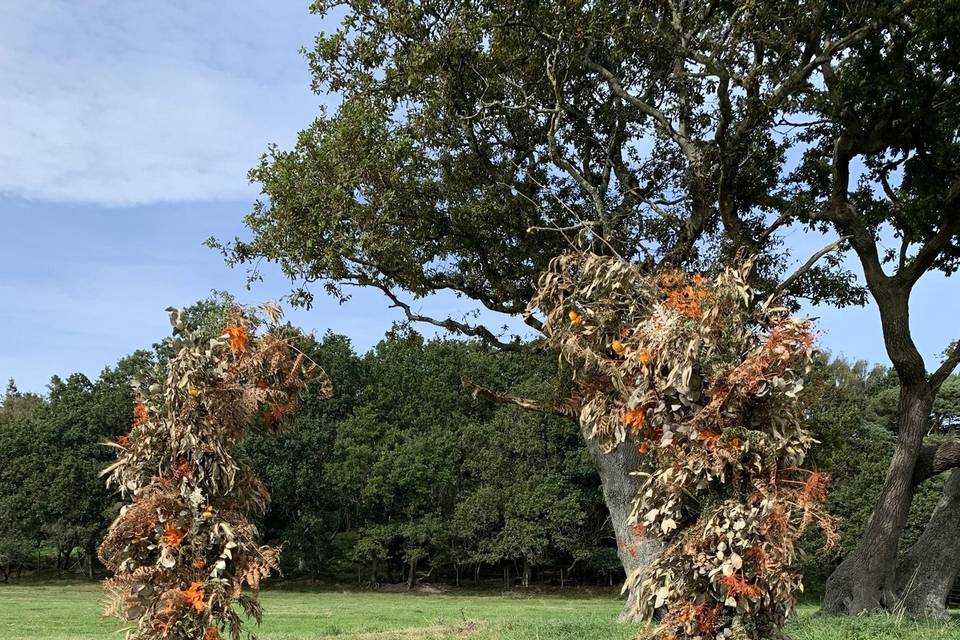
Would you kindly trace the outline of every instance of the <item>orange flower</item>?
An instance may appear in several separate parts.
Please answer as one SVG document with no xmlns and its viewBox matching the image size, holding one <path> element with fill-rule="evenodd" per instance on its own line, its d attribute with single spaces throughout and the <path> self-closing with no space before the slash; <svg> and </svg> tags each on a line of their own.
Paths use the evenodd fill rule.
<svg viewBox="0 0 960 640">
<path fill-rule="evenodd" d="M 122 447 L 126 448 L 129 444 L 129 434 L 122 434 L 116 438 L 116 443 Z"/>
<path fill-rule="evenodd" d="M 193 607 L 198 614 L 203 612 L 207 608 L 207 604 L 204 599 L 203 582 L 192 582 L 189 589 L 180 591 L 181 595 L 185 598 L 189 605 Z"/>
<path fill-rule="evenodd" d="M 195 558 L 191 563 L 194 568 L 200 570 L 205 568 L 206 564 L 204 559 L 200 558 Z"/>
<path fill-rule="evenodd" d="M 640 354 L 639 359 L 642 365 L 648 365 L 652 363 L 652 358 L 649 352 L 644 351 Z"/>
<path fill-rule="evenodd" d="M 645 440 L 638 446 L 638 451 L 641 455 L 645 455 L 647 453 L 651 450 L 651 446 L 649 441 Z"/>
<path fill-rule="evenodd" d="M 573 309 L 568 311 L 568 317 L 572 325 L 577 326 L 582 323 L 582 318 L 579 312 Z"/>
<path fill-rule="evenodd" d="M 224 329 L 225 334 L 229 336 L 231 349 L 234 354 L 241 354 L 246 351 L 249 340 L 249 334 L 243 325 L 228 326 Z"/>
<path fill-rule="evenodd" d="M 218 629 L 214 627 L 207 627 L 203 636 L 203 640 L 220 640 L 220 635 Z"/>
<path fill-rule="evenodd" d="M 614 339 L 611 344 L 612 350 L 619 355 L 623 354 L 625 350 L 623 343 L 618 339 Z"/>
<path fill-rule="evenodd" d="M 186 536 L 186 532 L 180 530 L 173 521 L 166 523 L 164 539 L 167 544 L 171 546 L 178 546 L 182 543 Z"/>
</svg>

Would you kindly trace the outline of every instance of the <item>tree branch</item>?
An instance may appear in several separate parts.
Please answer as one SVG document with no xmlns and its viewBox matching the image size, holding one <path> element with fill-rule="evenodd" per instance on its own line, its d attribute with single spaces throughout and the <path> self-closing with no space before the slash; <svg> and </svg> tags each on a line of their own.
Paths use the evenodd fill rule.
<svg viewBox="0 0 960 640">
<path fill-rule="evenodd" d="M 600 74 L 607 83 L 611 91 L 620 98 L 657 122 L 667 135 L 678 144 L 690 162 L 694 162 L 699 156 L 696 146 L 690 139 L 681 134 L 673 125 L 664 113 L 638 97 L 625 90 L 615 75 L 606 68 L 590 59 L 588 52 L 583 61 L 588 68 Z"/>
<path fill-rule="evenodd" d="M 484 342 L 501 350 L 516 352 L 523 348 L 523 343 L 518 340 L 507 342 L 500 340 L 498 336 L 483 325 L 470 325 L 450 318 L 438 319 L 413 312 L 411 307 L 408 303 L 404 302 L 384 284 L 375 282 L 367 283 L 382 291 L 392 301 L 391 308 L 401 308 L 409 322 L 421 322 L 439 327 L 451 332 L 478 338 Z M 355 283 L 361 286 L 363 283 Z"/>
<path fill-rule="evenodd" d="M 914 487 L 927 480 L 949 470 L 960 466 L 960 440 L 951 439 L 942 443 L 925 445 L 921 449 L 911 481 Z"/>
<path fill-rule="evenodd" d="M 934 393 L 937 392 L 943 383 L 960 363 L 960 339 L 952 343 L 945 352 L 945 357 L 943 361 L 930 377 L 930 384 Z"/>
<path fill-rule="evenodd" d="M 473 398 L 481 397 L 498 403 L 516 406 L 526 410 L 571 418 L 576 415 L 572 407 L 549 405 L 527 398 L 495 391 L 472 382 L 465 377 L 461 377 L 462 386 L 470 391 Z"/>
<path fill-rule="evenodd" d="M 898 271 L 895 277 L 904 279 L 909 286 L 915 284 L 924 273 L 929 270 L 946 247 L 960 232 L 960 212 L 955 210 L 946 216 L 946 220 L 937 233 L 926 240 L 912 260 L 908 261 L 905 268 Z"/>
<path fill-rule="evenodd" d="M 825 255 L 835 250 L 846 240 L 851 236 L 842 236 L 824 247 L 814 254 L 792 274 L 786 279 L 768 296 L 768 300 L 772 300 L 778 297 L 788 289 L 804 274 L 808 271 Z"/>
</svg>

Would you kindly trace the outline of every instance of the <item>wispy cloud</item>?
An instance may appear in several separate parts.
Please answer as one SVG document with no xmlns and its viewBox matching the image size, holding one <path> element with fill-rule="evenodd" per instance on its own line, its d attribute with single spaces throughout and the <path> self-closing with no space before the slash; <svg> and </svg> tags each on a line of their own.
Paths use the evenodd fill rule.
<svg viewBox="0 0 960 640">
<path fill-rule="evenodd" d="M 244 176 L 270 142 L 288 143 L 316 112 L 320 99 L 309 92 L 307 65 L 298 51 L 323 27 L 302 3 L 260 1 L 236 3 L 178 2 L 148 3 L 9 0 L 0 5 L 0 140 L 0 193 L 31 199 L 116 205 L 249 198 L 253 193 Z"/>
</svg>

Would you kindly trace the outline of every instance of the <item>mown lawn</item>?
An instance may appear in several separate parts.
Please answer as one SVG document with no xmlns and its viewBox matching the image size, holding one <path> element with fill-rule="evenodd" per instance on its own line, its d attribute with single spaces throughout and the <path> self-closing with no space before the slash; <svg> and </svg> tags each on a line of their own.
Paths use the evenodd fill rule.
<svg viewBox="0 0 960 640">
<path fill-rule="evenodd" d="M 636 629 L 613 622 L 621 604 L 610 596 L 549 596 L 456 594 L 432 595 L 413 594 L 278 590 L 265 592 L 262 597 L 267 617 L 257 635 L 263 640 L 311 640 L 325 638 L 373 640 L 575 640 L 624 640 L 634 636 Z M 94 584 L 52 583 L 40 585 L 0 585 L 0 640 L 85 640 L 117 638 L 115 621 L 101 618 L 98 607 L 99 589 Z M 838 620 L 815 618 L 813 606 L 804 606 L 788 629 L 794 640 L 951 640 L 960 638 L 960 625 L 955 621 L 944 624 L 918 624 L 880 616 Z"/>
</svg>

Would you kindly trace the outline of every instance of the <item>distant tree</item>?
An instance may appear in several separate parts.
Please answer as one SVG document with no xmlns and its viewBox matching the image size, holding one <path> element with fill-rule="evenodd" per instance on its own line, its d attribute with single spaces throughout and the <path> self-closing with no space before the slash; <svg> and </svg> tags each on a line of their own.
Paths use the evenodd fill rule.
<svg viewBox="0 0 960 640">
<path fill-rule="evenodd" d="M 364 370 L 367 376 L 362 399 L 353 415 L 338 425 L 334 455 L 328 466 L 334 487 L 353 512 L 352 520 L 361 524 L 359 547 L 368 562 L 396 560 L 405 565 L 404 576 L 411 586 L 416 580 L 417 573 L 451 557 L 443 542 L 449 540 L 448 527 L 464 480 L 459 473 L 465 451 L 459 447 L 458 436 L 464 425 L 480 420 L 491 410 L 477 405 L 459 386 L 460 374 L 470 346 L 453 342 L 425 342 L 420 335 L 403 332 L 380 342 L 364 359 Z M 375 549 L 383 554 L 378 558 L 370 555 Z"/>
<path fill-rule="evenodd" d="M 96 567 L 96 546 L 116 512 L 110 494 L 96 476 L 113 459 L 109 448 L 102 445 L 128 431 L 132 416 L 130 383 L 134 374 L 152 361 L 148 352 L 137 352 L 103 371 L 94 383 L 82 374 L 72 374 L 64 380 L 55 375 L 51 380 L 48 399 L 8 390 L 0 417 L 0 449 L 4 449 L 6 463 L 0 469 L 0 521 L 0 539 L 11 540 L 21 557 L 25 549 L 48 545 L 55 550 L 57 568 L 68 569 L 74 551 L 78 550 L 83 572 L 91 577 Z"/>
<path fill-rule="evenodd" d="M 588 559 L 598 541 L 587 537 L 592 491 L 581 478 L 595 478 L 588 459 L 574 438 L 576 434 L 555 418 L 534 416 L 515 408 L 503 407 L 490 420 L 466 425 L 461 434 L 461 449 L 471 454 L 464 457 L 462 474 L 466 487 L 461 493 L 453 518 L 454 534 L 465 550 L 461 563 L 482 563 L 519 562 L 523 586 L 529 586 L 533 569 L 538 566 Z"/>
<path fill-rule="evenodd" d="M 899 390 L 895 385 L 896 378 L 888 367 L 869 366 L 864 362 L 849 362 L 841 358 L 820 361 L 811 383 L 817 399 L 811 408 L 810 427 L 821 444 L 812 451 L 811 465 L 832 476 L 828 510 L 838 517 L 842 551 L 837 556 L 809 555 L 802 564 L 802 570 L 808 582 L 819 588 L 841 558 L 857 546 L 879 496 L 895 444 L 896 400 Z M 900 543 L 901 552 L 913 545 L 927 526 L 943 486 L 942 478 L 934 477 L 919 485 Z M 820 546 L 820 541 L 812 539 L 806 547 L 812 551 Z M 948 405 L 938 398 L 936 403 L 949 412 Z M 945 546 L 940 544 L 936 553 L 947 553 Z M 944 386 L 955 384 L 953 376 Z"/>
<path fill-rule="evenodd" d="M 37 499 L 47 471 L 43 460 L 36 455 L 36 423 L 32 415 L 43 403 L 41 398 L 35 396 L 35 401 L 24 402 L 24 397 L 10 380 L 0 408 L 0 458 L 4 461 L 0 468 L 0 576 L 6 582 L 13 572 L 21 570 L 30 560 L 32 555 L 43 540 L 43 516 L 40 512 Z"/>
<path fill-rule="evenodd" d="M 314 575 L 325 573 L 340 550 L 334 543 L 338 534 L 351 528 L 351 491 L 339 491 L 331 479 L 329 469 L 334 459 L 334 447 L 340 423 L 348 418 L 361 398 L 365 375 L 363 364 L 346 337 L 327 333 L 320 341 L 308 336 L 301 341 L 300 348 L 316 362 L 322 362 L 336 392 L 330 400 L 320 401 L 311 393 L 306 394 L 291 428 L 276 432 L 253 433 L 244 444 L 243 450 L 268 486 L 272 497 L 270 508 L 264 517 L 264 537 L 284 543 L 284 553 L 280 560 L 292 571 Z"/>
<path fill-rule="evenodd" d="M 520 352 L 507 358 L 494 356 L 486 347 L 446 340 L 426 341 L 416 334 L 398 330 L 381 342 L 364 359 L 365 379 L 360 400 L 350 417 L 337 422 L 335 450 L 324 471 L 338 500 L 345 505 L 355 530 L 354 558 L 371 569 L 363 574 L 374 582 L 390 578 L 394 568 L 402 568 L 403 577 L 411 587 L 418 579 L 452 569 L 456 577 L 464 566 L 518 565 L 520 578 L 529 584 L 535 566 L 587 559 L 595 545 L 610 543 L 602 538 L 604 517 L 596 488 L 596 475 L 578 443 L 578 434 L 564 420 L 496 405 L 484 398 L 474 398 L 460 383 L 462 376 L 499 376 L 502 383 L 535 389 L 545 382 L 532 373 L 539 371 L 549 380 L 554 359 Z"/>
</svg>

